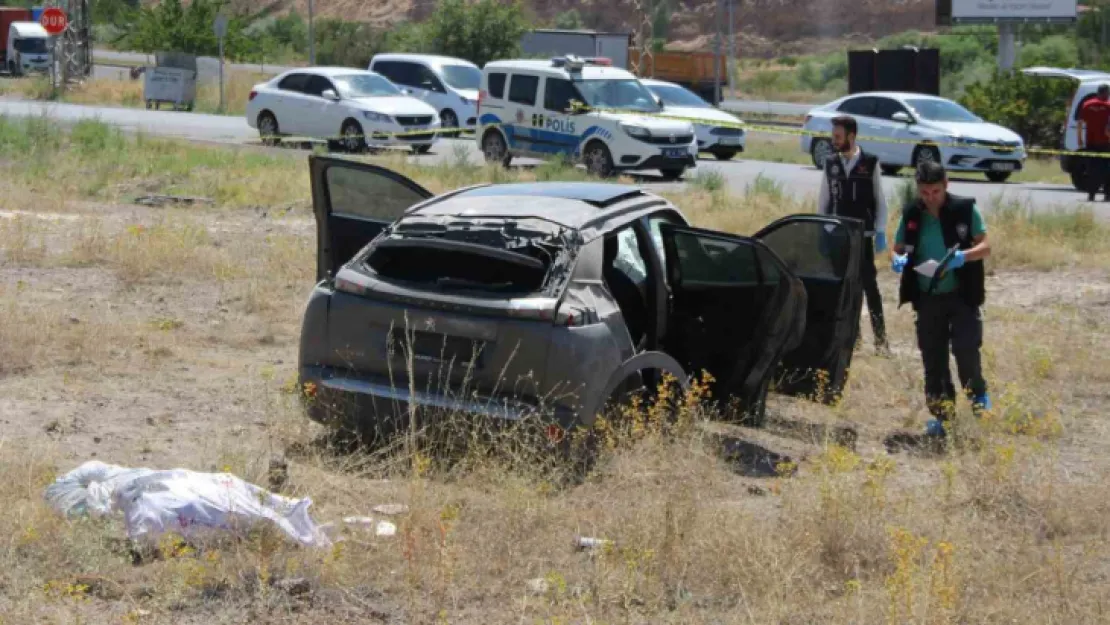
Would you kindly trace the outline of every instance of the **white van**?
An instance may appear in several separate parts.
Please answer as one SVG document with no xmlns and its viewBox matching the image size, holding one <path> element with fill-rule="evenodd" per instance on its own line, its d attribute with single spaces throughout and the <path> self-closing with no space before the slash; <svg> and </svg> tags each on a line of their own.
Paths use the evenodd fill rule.
<svg viewBox="0 0 1110 625">
<path fill-rule="evenodd" d="M 1070 80 L 1074 83 L 1074 90 L 1069 102 L 1063 140 L 1060 149 L 1068 151 L 1075 151 L 1079 149 L 1077 132 L 1079 121 L 1080 107 L 1095 95 L 1100 84 L 1110 84 L 1110 73 L 1101 70 L 1069 69 L 1046 67 L 1031 67 L 1021 70 L 1024 74 L 1035 77 Z M 1076 189 L 1085 190 L 1085 164 L 1083 159 L 1068 155 L 1060 155 L 1061 168 L 1070 175 L 1072 183 Z"/>
<path fill-rule="evenodd" d="M 557 57 L 550 60 L 511 60 L 490 62 L 483 67 L 479 107 L 479 126 L 476 137 L 487 161 L 508 164 L 513 156 L 542 158 L 560 154 L 575 162 L 582 162 L 592 174 L 603 177 L 627 170 L 659 170 L 666 179 L 678 179 L 688 167 L 695 167 L 698 147 L 693 126 L 689 122 L 655 117 L 664 111 L 651 92 L 631 72 L 609 66 L 604 59 L 583 59 L 575 57 Z M 583 104 L 585 108 L 576 108 L 575 102 Z"/>
<path fill-rule="evenodd" d="M 431 55 L 411 54 L 378 54 L 371 59 L 368 69 L 385 77 L 398 86 L 407 94 L 422 100 L 435 108 L 439 113 L 442 128 L 474 128 L 476 121 L 476 106 L 482 70 L 474 63 L 458 58 Z"/>
<path fill-rule="evenodd" d="M 17 76 L 32 72 L 39 72 L 44 73 L 50 71 L 50 37 L 44 28 L 38 22 L 22 21 L 10 23 L 7 42 L 6 58 L 8 59 L 8 70 L 10 74 Z"/>
</svg>

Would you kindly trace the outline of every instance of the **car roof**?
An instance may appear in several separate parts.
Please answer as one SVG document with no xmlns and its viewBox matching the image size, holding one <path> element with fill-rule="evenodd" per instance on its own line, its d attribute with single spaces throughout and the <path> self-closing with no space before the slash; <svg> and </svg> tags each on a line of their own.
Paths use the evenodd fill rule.
<svg viewBox="0 0 1110 625">
<path fill-rule="evenodd" d="M 581 229 L 628 210 L 630 201 L 634 206 L 646 202 L 665 205 L 667 201 L 634 185 L 584 182 L 535 182 L 494 184 L 471 187 L 443 196 L 439 196 L 414 207 L 405 215 L 426 217 L 453 216 L 472 218 L 533 218 L 545 220 L 571 229 Z"/>
<path fill-rule="evenodd" d="M 647 86 L 668 86 L 684 88 L 676 83 L 671 82 L 657 79 L 653 78 L 639 78 L 641 83 Z"/>
<path fill-rule="evenodd" d="M 834 101 L 837 103 L 850 99 L 860 97 L 884 97 L 896 99 L 915 99 L 926 100 L 951 101 L 949 99 L 934 95 L 916 92 L 875 91 L 869 92 L 861 92 L 844 96 Z"/>
<path fill-rule="evenodd" d="M 564 67 L 560 67 L 553 65 L 550 59 L 545 60 L 529 59 L 491 61 L 484 66 L 483 72 L 498 70 L 502 71 L 532 73 L 536 74 L 571 79 L 571 72 Z M 627 78 L 637 78 L 634 74 L 625 69 L 608 66 L 585 65 L 576 75 L 584 79 Z"/>
<path fill-rule="evenodd" d="M 328 77 L 332 77 L 350 74 L 365 74 L 380 75 L 375 72 L 364 69 L 348 67 L 330 66 L 312 66 L 314 67 L 297 68 L 289 70 L 277 76 L 282 77 L 292 74 L 302 73 L 313 74 Z"/>
<path fill-rule="evenodd" d="M 392 53 L 381 53 L 376 55 L 371 59 L 371 63 L 378 61 L 421 61 L 436 65 L 456 65 L 461 64 L 469 66 L 478 67 L 475 63 L 462 58 L 438 55 L 422 54 Z"/>
</svg>

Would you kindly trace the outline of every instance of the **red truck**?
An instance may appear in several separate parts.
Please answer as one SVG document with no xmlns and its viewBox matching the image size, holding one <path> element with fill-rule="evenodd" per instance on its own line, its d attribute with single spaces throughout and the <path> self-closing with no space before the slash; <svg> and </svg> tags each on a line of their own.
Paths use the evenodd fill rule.
<svg viewBox="0 0 1110 625">
<path fill-rule="evenodd" d="M 33 21 L 32 11 L 28 8 L 10 7 L 0 7 L 0 69 L 7 69 L 8 65 L 7 53 L 8 45 L 8 39 L 11 22 Z"/>
</svg>

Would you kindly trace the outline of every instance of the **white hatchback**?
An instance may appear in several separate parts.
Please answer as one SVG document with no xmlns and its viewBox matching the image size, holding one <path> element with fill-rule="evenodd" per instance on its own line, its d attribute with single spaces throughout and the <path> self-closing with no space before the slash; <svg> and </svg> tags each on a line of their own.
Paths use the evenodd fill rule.
<svg viewBox="0 0 1110 625">
<path fill-rule="evenodd" d="M 805 116 L 804 130 L 819 133 L 831 133 L 831 120 L 840 114 L 854 117 L 858 127 L 858 144 L 866 151 L 879 157 L 884 173 L 894 175 L 903 167 L 913 167 L 925 160 L 939 161 L 948 171 L 981 172 L 992 182 L 1001 182 L 1022 169 L 1026 155 L 1023 139 L 1011 130 L 985 121 L 951 100 L 925 94 L 904 92 L 869 92 L 850 95 L 813 109 Z M 833 149 L 829 138 L 804 134 L 801 139 L 801 149 L 810 155 L 815 166 L 821 168 Z"/>
<path fill-rule="evenodd" d="M 698 144 L 699 151 L 711 153 L 720 160 L 729 160 L 744 150 L 746 134 L 744 129 L 736 126 L 743 124 L 742 120 L 731 114 L 715 107 L 688 89 L 678 84 L 655 79 L 640 79 L 640 82 L 654 94 L 663 108 L 663 114 L 682 118 L 693 123 Z"/>
<path fill-rule="evenodd" d="M 420 100 L 405 95 L 389 80 L 375 73 L 351 68 L 315 67 L 288 71 L 254 87 L 251 92 L 245 115 L 249 126 L 258 129 L 264 143 L 275 144 L 281 137 L 294 135 L 327 140 L 331 147 L 356 152 L 363 151 L 368 147 L 407 146 L 417 153 L 427 153 L 436 139 L 440 123 L 436 110 Z"/>
</svg>

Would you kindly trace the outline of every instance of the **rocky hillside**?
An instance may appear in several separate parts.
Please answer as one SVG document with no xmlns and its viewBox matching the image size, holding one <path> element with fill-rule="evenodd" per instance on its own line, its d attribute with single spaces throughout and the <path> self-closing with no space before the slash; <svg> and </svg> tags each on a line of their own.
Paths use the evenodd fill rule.
<svg viewBox="0 0 1110 625">
<path fill-rule="evenodd" d="M 820 45 L 820 40 L 829 38 L 869 40 L 909 29 L 929 30 L 933 25 L 934 0 L 735 0 L 734 13 L 738 52 L 746 56 L 765 56 L 777 54 L 806 52 Z M 534 16 L 536 25 L 550 26 L 558 16 L 575 8 L 585 26 L 601 30 L 632 30 L 638 26 L 636 3 L 632 0 L 525 0 L 526 7 Z M 317 15 L 374 23 L 384 28 L 400 21 L 425 19 L 435 8 L 436 0 L 313 0 Z M 685 50 L 711 50 L 717 16 L 716 12 L 717 0 L 671 0 L 673 8 L 670 20 L 668 38 L 670 47 Z M 294 10 L 306 15 L 308 0 L 278 0 L 275 7 L 282 11 Z M 240 0 L 257 7 L 257 0 Z"/>
</svg>

